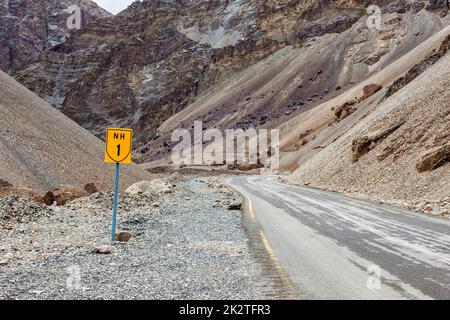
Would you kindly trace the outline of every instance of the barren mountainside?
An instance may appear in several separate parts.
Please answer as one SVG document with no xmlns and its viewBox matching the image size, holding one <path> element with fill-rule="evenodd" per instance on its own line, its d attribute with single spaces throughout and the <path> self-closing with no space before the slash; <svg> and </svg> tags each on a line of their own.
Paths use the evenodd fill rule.
<svg viewBox="0 0 450 320">
<path fill-rule="evenodd" d="M 71 6 L 76 5 L 80 7 L 82 15 L 81 25 L 85 26 L 95 20 L 106 17 L 111 16 L 108 12 L 99 7 L 95 2 L 88 0 L 41 0 L 37 1 L 29 0 L 0 0 L 0 69 L 10 74 L 32 62 L 34 62 L 41 53 L 60 43 L 64 42 L 73 31 L 67 28 L 67 20 L 71 14 L 66 10 Z"/>
<path fill-rule="evenodd" d="M 232 1 L 149 1 L 137 2 L 119 15 L 90 24 L 63 43 L 42 54 L 39 60 L 15 74 L 18 80 L 80 124 L 98 136 L 102 136 L 105 127 L 110 125 L 135 127 L 139 148 L 135 158 L 142 162 L 164 158 L 170 149 L 170 142 L 164 131 L 157 129 L 161 124 L 193 103 L 201 104 L 201 98 L 217 86 L 223 85 L 247 69 L 267 58 L 268 69 L 265 73 L 258 67 L 258 77 L 242 84 L 242 90 L 227 97 L 226 103 L 218 102 L 204 113 L 195 108 L 195 114 L 209 126 L 221 125 L 243 127 L 264 125 L 284 117 L 292 112 L 309 108 L 336 95 L 336 88 L 344 88 L 362 79 L 434 33 L 442 23 L 438 15 L 424 9 L 428 2 L 392 1 L 378 1 L 386 15 L 386 30 L 373 34 L 366 28 L 368 1 L 269 1 L 236 0 Z M 269 88 L 262 82 L 276 78 L 278 74 L 284 78 L 283 82 Z M 177 124 L 190 128 L 192 118 Z M 413 38 L 408 32 L 417 23 L 416 32 Z M 335 53 L 331 51 L 318 53 L 328 49 L 337 49 Z M 291 58 L 285 55 L 283 49 L 291 53 Z M 260 93 L 254 97 L 255 87 Z M 292 61 L 300 56 L 303 61 Z M 409 39 L 404 46 L 403 39 Z"/>
<path fill-rule="evenodd" d="M 304 163 L 294 172 L 292 180 L 297 183 L 307 184 L 337 191 L 370 195 L 376 198 L 400 202 L 407 200 L 412 202 L 429 201 L 438 201 L 449 196 L 450 184 L 450 105 L 450 97 L 447 89 L 450 84 L 450 56 L 445 54 L 445 57 L 416 79 L 378 105 L 374 111 L 333 143 L 310 160 Z"/>
</svg>

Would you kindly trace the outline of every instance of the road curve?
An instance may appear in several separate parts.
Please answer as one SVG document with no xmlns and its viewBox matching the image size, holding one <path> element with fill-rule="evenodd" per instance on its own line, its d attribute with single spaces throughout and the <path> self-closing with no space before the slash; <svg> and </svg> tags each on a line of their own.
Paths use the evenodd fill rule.
<svg viewBox="0 0 450 320">
<path fill-rule="evenodd" d="M 303 299 L 450 299 L 450 220 L 428 216 L 403 209 L 366 201 L 356 200 L 336 193 L 326 192 L 308 188 L 291 186 L 279 183 L 276 177 L 255 176 L 229 178 L 229 184 L 247 197 L 249 204 L 248 213 L 253 221 L 259 225 L 267 241 L 267 245 L 299 294 Z"/>
</svg>

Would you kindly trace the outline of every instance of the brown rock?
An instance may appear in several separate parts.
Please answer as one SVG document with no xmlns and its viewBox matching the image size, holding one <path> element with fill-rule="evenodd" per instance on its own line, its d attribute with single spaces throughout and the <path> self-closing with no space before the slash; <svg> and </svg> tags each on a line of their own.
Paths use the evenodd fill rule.
<svg viewBox="0 0 450 320">
<path fill-rule="evenodd" d="M 364 100 L 375 94 L 377 92 L 381 90 L 382 88 L 382 86 L 378 84 L 370 84 L 372 85 L 368 85 L 363 88 L 363 95 L 362 100 Z"/>
<path fill-rule="evenodd" d="M 355 105 L 357 104 L 357 101 L 353 100 L 352 101 L 348 101 L 343 104 L 335 109 L 335 113 L 336 121 L 338 122 L 342 120 L 354 112 L 357 108 Z"/>
<path fill-rule="evenodd" d="M 378 144 L 403 125 L 405 121 L 401 120 L 385 128 L 382 128 L 373 132 L 354 139 L 352 143 L 353 162 L 357 162 L 362 156 L 366 154 L 371 150 Z"/>
<path fill-rule="evenodd" d="M 4 180 L 0 179 L 0 189 L 4 189 L 12 187 L 12 185 L 8 182 Z"/>
<path fill-rule="evenodd" d="M 42 202 L 48 205 L 52 205 L 55 204 L 59 206 L 63 205 L 70 201 L 83 197 L 90 195 L 87 191 L 77 188 L 68 186 L 62 186 L 46 193 L 42 200 Z"/>
<path fill-rule="evenodd" d="M 245 171 L 249 171 L 262 168 L 265 166 L 260 163 L 252 164 L 242 164 L 237 163 L 233 164 L 230 164 L 227 166 L 228 170 L 236 170 Z"/>
<path fill-rule="evenodd" d="M 235 202 L 230 204 L 229 204 L 227 208 L 227 210 L 241 210 L 242 208 L 242 202 Z"/>
<path fill-rule="evenodd" d="M 49 205 L 49 206 L 54 204 L 56 200 L 55 196 L 52 191 L 48 191 L 44 196 L 42 199 L 42 202 L 47 205 Z"/>
<path fill-rule="evenodd" d="M 9 184 L 5 184 L 3 185 L 7 187 L 0 187 L 0 199 L 1 197 L 12 196 L 18 196 L 35 201 L 33 202 L 43 203 L 42 199 L 43 199 L 44 194 L 40 192 L 36 191 L 32 189 L 19 186 L 11 186 L 13 185 L 6 186 Z"/>
<path fill-rule="evenodd" d="M 98 190 L 94 183 L 89 183 L 85 185 L 84 190 L 89 194 L 93 194 L 98 192 Z"/>
<path fill-rule="evenodd" d="M 421 157 L 421 159 L 417 162 L 416 167 L 420 173 L 434 170 L 438 167 L 441 166 L 450 161 L 450 144 L 448 144 L 443 146 L 437 147 L 429 151 Z"/>
<path fill-rule="evenodd" d="M 99 254 L 111 254 L 112 252 L 112 247 L 111 247 L 107 245 L 101 245 L 95 248 L 95 252 Z"/>
<path fill-rule="evenodd" d="M 115 235 L 115 240 L 121 242 L 128 242 L 132 237 L 131 233 L 127 232 L 120 232 Z"/>
</svg>

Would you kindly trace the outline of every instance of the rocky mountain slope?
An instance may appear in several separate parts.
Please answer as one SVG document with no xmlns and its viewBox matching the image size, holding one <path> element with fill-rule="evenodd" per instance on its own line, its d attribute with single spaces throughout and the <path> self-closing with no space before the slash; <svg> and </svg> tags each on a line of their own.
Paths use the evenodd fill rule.
<svg viewBox="0 0 450 320">
<path fill-rule="evenodd" d="M 97 189 L 111 189 L 113 182 L 113 166 L 103 163 L 104 144 L 94 136 L 48 104 L 4 73 L 0 71 L 0 191 L 11 186 L 31 188 L 35 191 L 46 192 L 58 186 L 68 185 L 83 188 L 86 184 L 94 183 Z M 133 165 L 124 167 L 122 186 L 125 187 L 148 176 L 146 172 Z"/>
<path fill-rule="evenodd" d="M 373 111 L 333 143 L 308 161 L 302 163 L 293 175 L 292 181 L 344 192 L 364 194 L 380 199 L 400 202 L 407 201 L 419 202 L 426 201 L 438 201 L 450 195 L 450 95 L 447 89 L 450 84 L 450 55 L 446 54 L 442 59 L 400 90 L 376 106 Z"/>
<path fill-rule="evenodd" d="M 195 1 L 183 3 L 179 1 L 151 1 L 137 2 L 127 10 L 116 16 L 90 25 L 64 43 L 43 54 L 38 61 L 16 74 L 17 79 L 87 129 L 100 136 L 106 126 L 111 125 L 135 127 L 137 142 L 142 145 L 157 136 L 156 129 L 162 121 L 185 107 L 191 98 L 214 82 L 216 72 L 212 62 L 226 52 L 224 46 L 236 43 L 252 33 L 253 9 L 247 2 L 238 0 L 229 5 L 216 1 Z M 250 40 L 238 45 L 241 51 L 259 50 Z M 271 46 L 263 42 L 257 46 Z M 222 43 L 217 43 L 216 39 L 222 39 Z"/>
<path fill-rule="evenodd" d="M 449 21 L 423 9 L 416 11 L 404 11 L 396 8 L 400 13 L 393 11 L 389 13 L 388 7 L 383 15 L 384 25 L 382 30 L 369 30 L 366 25 L 367 17 L 363 16 L 342 32 L 322 35 L 305 41 L 299 45 L 288 45 L 255 64 L 237 73 L 199 97 L 196 101 L 164 122 L 159 128 L 160 134 L 170 136 L 171 131 L 183 124 L 192 124 L 194 120 L 204 120 L 208 126 L 222 128 L 259 126 L 282 129 L 282 170 L 294 170 L 302 161 L 318 152 L 344 132 L 354 123 L 356 117 L 364 114 L 359 106 L 381 98 L 387 88 L 394 82 L 401 78 L 417 63 L 421 62 L 434 52 L 435 48 L 440 45 L 448 31 L 441 31 Z M 421 45 L 421 50 L 414 50 Z"/>
<path fill-rule="evenodd" d="M 111 16 L 108 12 L 97 6 L 95 2 L 88 0 L 41 0 L 37 1 L 29 0 L 0 0 L 0 69 L 11 74 L 27 65 L 27 64 L 36 60 L 41 53 L 60 43 L 64 42 L 73 31 L 67 28 L 67 20 L 71 14 L 66 10 L 71 6 L 76 5 L 81 9 L 82 17 L 81 25 L 82 27 L 100 18 Z"/>
<path fill-rule="evenodd" d="M 356 83 L 336 97 L 298 115 L 294 116 L 279 126 L 283 133 L 281 147 L 283 152 L 282 167 L 287 170 L 293 170 L 340 137 L 360 120 L 367 116 L 384 99 L 388 97 L 416 78 L 421 73 L 426 70 L 447 52 L 448 43 L 447 38 L 450 33 L 449 26 L 437 31 L 424 41 L 416 45 L 414 38 L 417 31 L 413 29 L 408 32 L 408 40 L 403 42 L 404 46 L 398 48 L 405 54 L 399 55 L 397 59 L 379 68 L 377 72 L 369 76 L 363 81 Z M 423 25 L 415 24 L 415 28 L 423 29 Z"/>
<path fill-rule="evenodd" d="M 282 121 L 293 112 L 301 112 L 337 95 L 339 91 L 371 74 L 438 30 L 441 23 L 439 16 L 424 10 L 427 1 L 377 1 L 386 15 L 386 29 L 378 33 L 369 33 L 366 25 L 368 1 L 272 1 L 235 0 L 231 1 L 151 1 L 137 2 L 117 16 L 91 24 L 62 44 L 45 53 L 36 62 L 15 74 L 18 80 L 99 137 L 107 125 L 130 126 L 136 129 L 139 148 L 135 156 L 142 162 L 160 159 L 169 154 L 170 142 L 166 133 L 174 127 L 166 122 L 172 115 L 174 124 L 191 128 L 194 115 L 209 126 L 236 127 L 260 126 L 274 121 Z M 237 91 L 216 103 L 215 99 L 205 102 L 204 94 L 210 93 L 214 87 L 227 86 L 228 81 L 241 82 Z M 240 73 L 249 67 L 253 67 L 259 77 L 247 79 Z M 412 38 L 407 31 L 418 22 L 421 26 Z M 189 118 L 180 112 L 190 105 Z M 406 38 L 409 44 L 401 45 Z"/>
</svg>

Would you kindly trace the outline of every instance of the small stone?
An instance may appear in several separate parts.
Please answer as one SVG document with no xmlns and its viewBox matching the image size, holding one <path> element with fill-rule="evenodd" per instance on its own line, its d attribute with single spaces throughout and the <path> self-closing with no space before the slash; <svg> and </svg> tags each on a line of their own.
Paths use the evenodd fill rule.
<svg viewBox="0 0 450 320">
<path fill-rule="evenodd" d="M 5 259 L 1 260 L 0 261 L 0 266 L 4 266 L 7 265 L 9 261 Z"/>
<path fill-rule="evenodd" d="M 106 245 L 102 245 L 98 246 L 95 250 L 96 253 L 101 254 L 111 254 L 112 252 L 112 248 L 110 246 Z"/>
<path fill-rule="evenodd" d="M 425 202 L 420 202 L 422 203 L 418 203 L 415 207 L 416 212 L 417 211 L 421 211 L 424 207 L 426 204 Z"/>
<path fill-rule="evenodd" d="M 241 210 L 242 206 L 242 203 L 240 202 L 235 202 L 228 205 L 227 210 Z"/>
<path fill-rule="evenodd" d="M 169 194 L 173 192 L 174 191 L 170 188 L 163 188 L 162 191 L 162 193 L 167 194 Z"/>
<path fill-rule="evenodd" d="M 128 242 L 132 237 L 131 233 L 127 232 L 120 232 L 116 234 L 115 239 L 116 241 L 123 242 Z"/>
<path fill-rule="evenodd" d="M 90 195 L 98 192 L 98 190 L 94 183 L 89 183 L 84 186 L 84 190 Z"/>
</svg>

